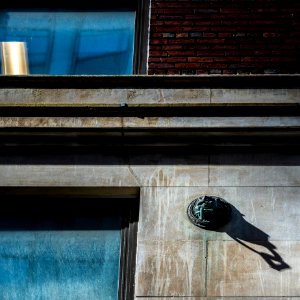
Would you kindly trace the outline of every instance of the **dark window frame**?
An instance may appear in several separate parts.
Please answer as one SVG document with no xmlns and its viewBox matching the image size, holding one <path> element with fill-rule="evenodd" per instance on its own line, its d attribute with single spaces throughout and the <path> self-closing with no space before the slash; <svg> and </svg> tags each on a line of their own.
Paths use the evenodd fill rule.
<svg viewBox="0 0 300 300">
<path fill-rule="evenodd" d="M 133 62 L 133 75 L 147 74 L 147 65 L 149 32 L 150 12 L 150 0 L 131 0 L 127 1 L 115 0 L 106 1 L 102 3 L 104 1 L 99 1 L 95 4 L 90 0 L 82 2 L 70 4 L 67 0 L 60 0 L 62 1 L 54 0 L 45 4 L 41 3 L 37 4 L 31 0 L 27 1 L 25 7 L 23 2 L 21 0 L 10 3 L 0 3 L 0 10 L 6 9 L 21 10 L 28 10 L 35 9 L 48 10 L 46 9 L 65 11 L 72 10 L 76 11 L 111 10 L 120 11 L 124 10 L 135 11 L 136 13 Z M 73 74 L 68 76 L 74 76 Z M 79 76 L 85 76 L 84 74 Z M 97 76 L 103 76 L 102 74 Z"/>
<path fill-rule="evenodd" d="M 120 267 L 119 286 L 118 295 L 119 300 L 130 300 L 134 299 L 135 276 L 136 258 L 137 239 L 138 223 L 138 217 L 139 213 L 138 209 L 139 205 L 132 205 L 129 209 L 129 213 L 127 217 L 124 221 L 122 225 L 121 238 L 121 250 Z"/>
<path fill-rule="evenodd" d="M 65 187 L 0 187 L 0 193 L 3 202 L 11 198 L 23 202 L 24 198 L 28 197 L 32 200 L 43 198 L 55 199 L 54 205 L 59 203 L 59 200 L 65 198 L 69 200 L 93 199 L 94 200 L 98 199 L 105 204 L 104 209 L 107 207 L 109 211 L 115 211 L 116 207 L 116 201 L 120 200 L 122 207 L 117 206 L 122 215 L 121 234 L 120 257 L 120 264 L 118 286 L 118 300 L 134 300 L 135 274 L 137 238 L 139 211 L 140 202 L 139 195 L 139 189 L 133 188 L 110 188 L 72 187 L 73 188 Z M 11 204 L 13 210 L 16 205 L 13 201 Z M 23 205 L 26 207 L 26 200 Z M 23 213 L 23 209 L 19 213 Z"/>
<path fill-rule="evenodd" d="M 138 6 L 136 11 L 135 40 L 134 52 L 133 73 L 135 74 L 147 74 L 148 56 L 148 44 L 149 38 L 150 6 L 150 0 L 138 0 Z"/>
</svg>

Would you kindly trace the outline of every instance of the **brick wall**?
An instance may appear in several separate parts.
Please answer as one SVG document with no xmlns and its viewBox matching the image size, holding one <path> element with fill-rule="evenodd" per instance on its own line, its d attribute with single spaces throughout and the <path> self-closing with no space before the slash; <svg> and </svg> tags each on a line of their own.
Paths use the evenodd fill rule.
<svg viewBox="0 0 300 300">
<path fill-rule="evenodd" d="M 245 73 L 249 74 L 274 73 L 300 73 L 300 1 L 278 0 L 151 0 L 150 46 L 148 68 L 148 74 L 236 74 Z"/>
</svg>

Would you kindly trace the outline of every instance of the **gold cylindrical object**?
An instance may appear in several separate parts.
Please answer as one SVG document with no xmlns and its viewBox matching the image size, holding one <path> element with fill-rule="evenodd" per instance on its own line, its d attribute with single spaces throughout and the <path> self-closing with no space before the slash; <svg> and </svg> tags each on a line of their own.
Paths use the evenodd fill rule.
<svg viewBox="0 0 300 300">
<path fill-rule="evenodd" d="M 2 74 L 7 75 L 25 75 L 29 74 L 28 61 L 27 51 L 26 44 L 25 42 L 1 42 L 1 46 L 2 68 Z"/>
</svg>

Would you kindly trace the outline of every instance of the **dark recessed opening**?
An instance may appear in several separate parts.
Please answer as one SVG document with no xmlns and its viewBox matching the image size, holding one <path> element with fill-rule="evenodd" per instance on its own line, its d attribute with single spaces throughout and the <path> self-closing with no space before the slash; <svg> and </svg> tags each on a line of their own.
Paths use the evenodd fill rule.
<svg viewBox="0 0 300 300">
<path fill-rule="evenodd" d="M 128 215 L 134 212 L 136 218 L 135 206 L 138 206 L 136 199 L 130 199 L 110 198 L 106 199 L 88 198 L 59 198 L 61 197 L 50 198 L 31 196 L 19 197 L 11 197 L 5 204 L 0 211 L 0 231 L 9 230 L 94 230 L 117 229 L 127 223 Z"/>
<path fill-rule="evenodd" d="M 0 211 L 0 299 L 46 299 L 50 298 L 61 299 L 131 299 L 133 295 L 137 228 L 139 201 L 136 197 L 120 197 L 82 196 L 76 197 L 73 193 L 64 196 L 33 193 L 19 193 L 15 195 L 7 195 L 2 200 L 5 204 Z"/>
</svg>

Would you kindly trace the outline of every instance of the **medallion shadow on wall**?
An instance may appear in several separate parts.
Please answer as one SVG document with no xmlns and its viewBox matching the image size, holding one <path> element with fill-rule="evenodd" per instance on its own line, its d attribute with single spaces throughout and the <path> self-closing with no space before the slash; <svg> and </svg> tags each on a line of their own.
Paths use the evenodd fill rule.
<svg viewBox="0 0 300 300">
<path fill-rule="evenodd" d="M 219 232 L 225 232 L 233 239 L 245 247 L 261 256 L 268 264 L 272 268 L 279 271 L 291 268 L 276 251 L 276 246 L 269 241 L 269 235 L 253 225 L 244 219 L 244 215 L 236 208 L 225 200 L 219 197 L 204 195 L 193 200 L 189 205 L 187 209 L 187 213 L 190 220 L 194 225 L 204 229 Z M 270 253 L 261 252 L 250 246 L 251 244 L 264 247 Z"/>
</svg>

